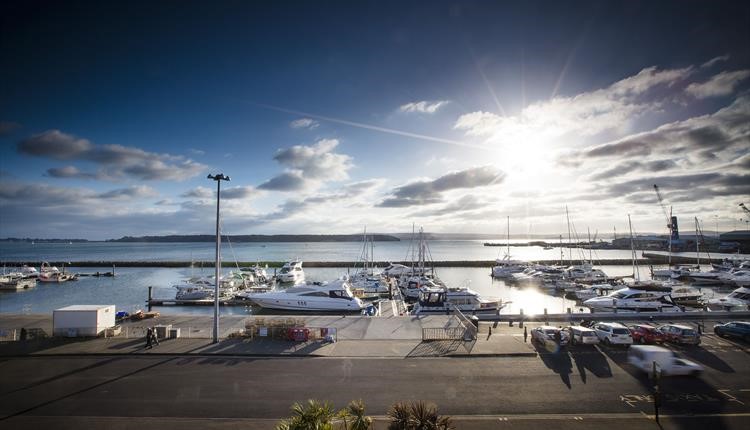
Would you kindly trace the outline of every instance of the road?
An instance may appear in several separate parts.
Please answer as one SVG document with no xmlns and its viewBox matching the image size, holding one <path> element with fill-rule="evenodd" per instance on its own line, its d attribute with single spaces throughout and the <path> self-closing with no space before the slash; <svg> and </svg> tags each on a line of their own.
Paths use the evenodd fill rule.
<svg viewBox="0 0 750 430">
<path fill-rule="evenodd" d="M 4 359 L 0 366 L 0 428 L 20 428 L 38 418 L 54 419 L 57 424 L 75 417 L 131 417 L 137 422 L 138 417 L 239 418 L 277 419 L 288 415 L 291 403 L 312 398 L 331 401 L 336 407 L 343 407 L 352 399 L 363 398 L 370 415 L 385 415 L 390 405 L 400 400 L 426 400 L 438 405 L 442 413 L 454 416 L 501 416 L 568 414 L 587 416 L 614 414 L 653 413 L 650 381 L 625 363 L 627 354 L 622 348 L 575 347 L 569 351 L 557 352 L 540 351 L 539 357 L 375 359 L 323 358 L 266 358 L 194 356 L 30 357 Z M 706 371 L 700 378 L 678 377 L 662 379 L 663 405 L 661 413 L 666 415 L 709 414 L 712 428 L 725 428 L 727 421 L 750 418 L 750 363 L 747 345 L 706 335 L 700 347 L 675 348 L 684 356 L 705 365 Z"/>
</svg>

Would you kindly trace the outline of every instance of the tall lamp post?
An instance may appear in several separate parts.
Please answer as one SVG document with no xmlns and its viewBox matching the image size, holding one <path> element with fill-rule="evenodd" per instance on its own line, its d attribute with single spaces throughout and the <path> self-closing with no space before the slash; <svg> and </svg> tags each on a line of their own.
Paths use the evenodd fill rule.
<svg viewBox="0 0 750 430">
<path fill-rule="evenodd" d="M 215 270 L 214 312 L 213 329 L 213 343 L 218 343 L 219 319 L 219 295 L 220 273 L 221 262 L 220 255 L 220 244 L 221 240 L 220 235 L 220 185 L 222 180 L 226 181 L 230 181 L 229 177 L 220 173 L 216 175 L 209 174 L 206 178 L 215 180 L 217 184 L 217 195 L 216 218 L 216 247 Z"/>
</svg>

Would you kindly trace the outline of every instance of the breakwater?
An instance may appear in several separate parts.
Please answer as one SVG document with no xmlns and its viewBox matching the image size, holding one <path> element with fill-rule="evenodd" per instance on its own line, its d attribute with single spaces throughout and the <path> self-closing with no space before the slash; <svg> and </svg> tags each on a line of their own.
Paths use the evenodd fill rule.
<svg viewBox="0 0 750 430">
<path fill-rule="evenodd" d="M 95 267 L 156 267 L 179 268 L 192 267 L 199 268 L 214 267 L 214 261 L 86 261 L 60 262 L 50 261 L 49 264 L 54 266 Z M 429 264 L 435 267 L 491 267 L 495 264 L 495 260 L 445 260 L 443 261 L 434 261 Z M 304 267 L 317 268 L 361 267 L 363 263 L 352 261 L 304 261 Z M 257 264 L 271 268 L 281 268 L 285 261 L 235 262 L 229 261 L 222 261 L 222 267 L 231 268 L 238 267 L 251 267 Z M 632 259 L 608 259 L 595 261 L 595 265 L 632 265 Z M 23 265 L 38 266 L 40 261 L 8 261 L 3 264 L 7 267 L 18 267 Z M 638 264 L 642 265 L 655 264 L 667 264 L 660 256 L 654 260 L 647 258 L 638 259 Z M 409 261 L 374 262 L 376 267 L 384 268 L 390 263 L 403 264 L 409 266 L 413 263 Z M 551 265 L 559 265 L 561 260 L 537 260 L 533 263 Z M 582 260 L 564 260 L 563 265 L 577 265 L 587 262 Z"/>
</svg>

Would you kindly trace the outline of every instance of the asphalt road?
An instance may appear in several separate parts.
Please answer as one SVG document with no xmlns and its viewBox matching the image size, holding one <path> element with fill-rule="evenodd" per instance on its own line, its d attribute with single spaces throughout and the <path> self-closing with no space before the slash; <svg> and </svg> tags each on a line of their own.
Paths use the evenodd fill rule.
<svg viewBox="0 0 750 430">
<path fill-rule="evenodd" d="M 0 364 L 0 429 L 20 418 L 53 417 L 61 422 L 73 417 L 133 417 L 254 418 L 277 419 L 288 415 L 291 403 L 312 398 L 331 401 L 336 407 L 343 407 L 352 399 L 363 398 L 369 414 L 382 416 L 394 402 L 404 400 L 426 400 L 438 405 L 442 413 L 450 415 L 598 414 L 653 413 L 651 398 L 651 381 L 626 364 L 625 349 L 578 347 L 564 352 L 540 351 L 540 357 L 505 358 L 340 359 L 336 358 L 277 358 L 263 359 L 201 356 L 147 357 L 30 357 L 5 359 Z M 663 404 L 661 414 L 714 414 L 711 427 L 723 429 L 722 416 L 750 417 L 750 363 L 747 345 L 708 335 L 700 347 L 676 348 L 683 356 L 705 365 L 707 371 L 699 378 L 682 377 L 662 378 Z"/>
</svg>

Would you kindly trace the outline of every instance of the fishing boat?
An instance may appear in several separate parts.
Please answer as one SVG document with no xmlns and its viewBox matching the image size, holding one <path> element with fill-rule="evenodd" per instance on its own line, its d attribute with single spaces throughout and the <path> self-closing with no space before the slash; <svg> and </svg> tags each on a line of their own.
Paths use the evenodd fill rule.
<svg viewBox="0 0 750 430">
<path fill-rule="evenodd" d="M 348 281 L 344 279 L 339 279 L 331 282 L 307 283 L 295 286 L 282 290 L 247 295 L 248 299 L 258 306 L 267 309 L 302 311 L 361 311 L 365 306 L 361 300 L 353 295 Z"/>
</svg>

